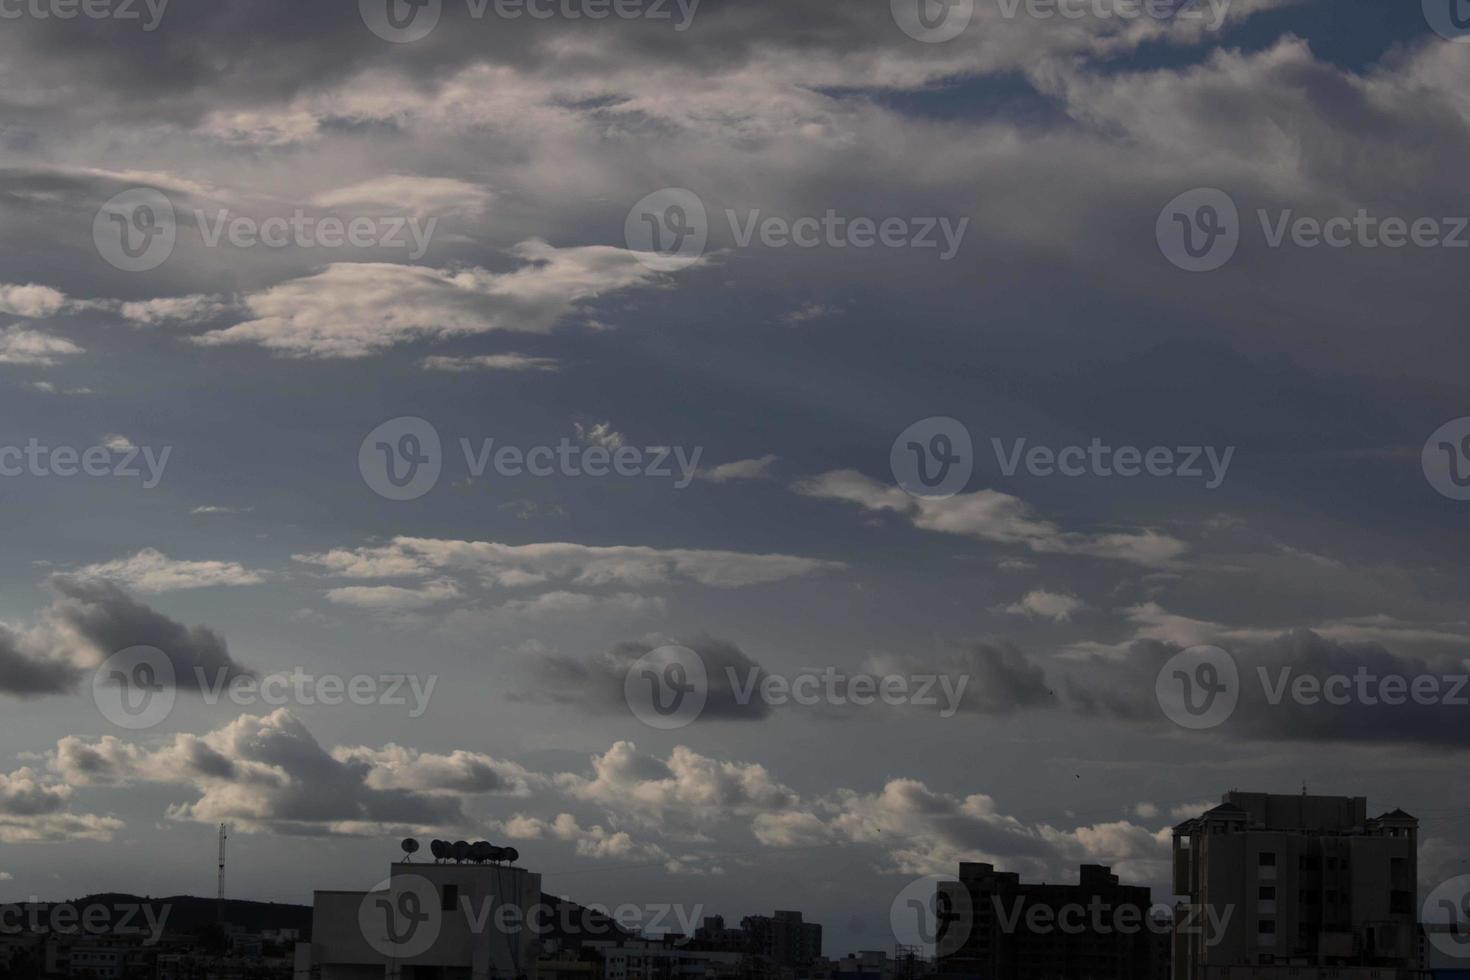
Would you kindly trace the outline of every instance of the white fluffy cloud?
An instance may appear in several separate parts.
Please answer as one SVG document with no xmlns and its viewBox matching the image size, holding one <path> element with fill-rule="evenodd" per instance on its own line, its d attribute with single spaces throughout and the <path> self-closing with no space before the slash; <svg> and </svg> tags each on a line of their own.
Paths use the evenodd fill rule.
<svg viewBox="0 0 1470 980">
<path fill-rule="evenodd" d="M 68 808 L 73 791 L 70 785 L 50 779 L 28 766 L 7 774 L 0 771 L 0 843 L 17 844 L 81 839 L 107 841 L 124 826 L 122 821 L 113 817 L 71 812 Z"/>
<path fill-rule="evenodd" d="M 581 587 L 617 585 L 642 586 L 686 581 L 717 588 L 740 588 L 830 572 L 843 567 L 837 562 L 779 554 L 756 554 L 706 549 L 659 549 L 643 546 L 588 546 L 561 542 L 513 545 L 494 542 L 398 537 L 386 545 L 295 555 L 296 560 L 345 578 L 377 579 L 461 573 L 476 577 L 489 588 L 511 588 L 567 581 Z"/>
<path fill-rule="evenodd" d="M 1086 603 L 1074 596 L 1052 592 L 1042 589 L 1037 589 L 1029 592 L 1018 601 L 1004 607 L 1004 611 L 1010 614 L 1050 619 L 1057 622 L 1069 621 L 1074 614 L 1086 608 Z"/>
<path fill-rule="evenodd" d="M 21 285 L 0 283 L 0 313 L 35 319 L 40 319 L 55 315 L 67 306 L 68 300 L 65 294 L 50 287 L 34 284 Z"/>
<path fill-rule="evenodd" d="M 18 326 L 11 326 L 0 331 L 0 364 L 49 367 L 56 365 L 61 358 L 74 356 L 85 352 L 82 347 L 63 338 Z"/>
<path fill-rule="evenodd" d="M 1025 547 L 1036 553 L 1089 556 L 1151 566 L 1169 565 L 1189 549 L 1182 540 L 1151 530 L 1107 533 L 1070 532 L 1035 514 L 1021 498 L 989 489 L 940 499 L 915 497 L 896 486 L 881 483 L 853 470 L 832 471 L 795 484 L 796 491 L 807 496 L 853 503 L 870 512 L 893 512 L 908 518 L 916 528 L 942 533 L 967 536 L 999 544 Z"/>
<path fill-rule="evenodd" d="M 147 548 L 130 557 L 89 565 L 78 570 L 77 575 L 86 578 L 101 578 L 120 582 L 139 592 L 153 594 L 217 586 L 237 586 L 258 584 L 266 580 L 265 573 L 249 569 L 237 562 L 212 560 L 198 561 L 172 559 L 155 549 Z"/>
<path fill-rule="evenodd" d="M 664 278 L 641 263 L 634 252 L 609 246 L 556 247 L 531 239 L 513 249 L 521 267 L 501 274 L 474 267 L 456 270 L 378 263 L 335 263 L 320 272 L 245 295 L 241 302 L 252 318 L 195 338 L 205 345 L 255 344 L 292 357 L 359 358 L 411 341 L 470 336 L 497 331 L 547 333 L 586 302 L 621 290 L 656 284 Z"/>
</svg>

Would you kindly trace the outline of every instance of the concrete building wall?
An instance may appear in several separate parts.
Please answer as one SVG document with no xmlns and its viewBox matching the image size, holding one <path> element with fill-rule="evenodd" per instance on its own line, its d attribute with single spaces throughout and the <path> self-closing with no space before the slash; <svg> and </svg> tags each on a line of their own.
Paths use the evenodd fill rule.
<svg viewBox="0 0 1470 980">
<path fill-rule="evenodd" d="M 410 977 L 414 980 L 535 980 L 540 948 L 534 917 L 541 899 L 540 876 L 522 868 L 485 864 L 394 863 L 385 889 L 373 892 L 320 891 L 315 893 L 310 967 L 320 971 L 322 980 L 368 980 L 372 977 Z M 394 909 L 413 908 L 434 916 L 432 942 L 408 956 L 388 939 L 389 922 L 382 922 L 383 935 L 365 936 L 365 922 L 379 923 L 371 908 L 384 906 L 386 916 Z M 371 909 L 365 920 L 363 914 L 365 904 Z"/>
<path fill-rule="evenodd" d="M 1225 968 L 1383 967 L 1386 978 L 1417 966 L 1416 849 L 1417 821 L 1400 811 L 1369 820 L 1364 797 L 1291 796 L 1230 792 L 1220 806 L 1175 829 L 1175 888 L 1189 897 L 1189 914 L 1201 925 L 1212 919 L 1229 923 L 1222 929 L 1175 936 L 1175 980 L 1200 980 Z"/>
</svg>

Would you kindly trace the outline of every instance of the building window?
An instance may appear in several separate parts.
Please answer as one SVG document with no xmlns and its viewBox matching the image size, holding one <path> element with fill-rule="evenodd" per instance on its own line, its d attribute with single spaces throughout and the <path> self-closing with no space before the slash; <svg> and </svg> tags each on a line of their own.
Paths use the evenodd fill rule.
<svg viewBox="0 0 1470 980">
<path fill-rule="evenodd" d="M 1276 867 L 1276 854 L 1273 852 L 1261 852 L 1258 857 L 1258 863 L 1260 867 Z"/>
<path fill-rule="evenodd" d="M 1258 899 L 1262 901 L 1273 901 L 1276 897 L 1276 891 L 1275 886 L 1259 886 L 1258 891 Z"/>
</svg>

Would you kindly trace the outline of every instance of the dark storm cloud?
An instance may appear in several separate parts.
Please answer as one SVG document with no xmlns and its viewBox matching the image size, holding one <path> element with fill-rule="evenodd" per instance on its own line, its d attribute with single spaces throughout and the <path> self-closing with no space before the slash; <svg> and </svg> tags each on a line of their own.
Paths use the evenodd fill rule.
<svg viewBox="0 0 1470 980">
<path fill-rule="evenodd" d="M 72 663 L 53 659 L 29 648 L 28 637 L 0 624 L 0 693 L 27 698 L 70 692 L 76 688 L 84 672 Z"/>
<path fill-rule="evenodd" d="M 781 0 L 698 3 L 689 30 L 674 31 L 682 16 L 671 1 L 672 19 L 497 18 L 493 5 L 478 18 L 465 0 L 445 0 L 438 27 L 427 37 L 409 44 L 391 44 L 368 30 L 356 1 L 305 4 L 288 0 L 172 0 L 155 31 L 112 19 L 21 17 L 7 22 L 0 50 L 35 91 L 89 92 L 86 100 L 68 100 L 77 113 L 117 112 L 191 125 L 212 109 L 279 100 L 337 82 L 371 66 L 390 66 L 426 84 L 468 63 L 482 60 L 525 68 L 555 58 L 555 39 L 591 40 L 568 59 L 591 67 L 634 59 L 721 67 L 746 61 L 758 46 L 773 44 L 798 50 L 842 51 L 913 44 L 893 26 L 885 4 L 792 3 Z M 22 101 L 15 109 L 24 117 L 28 109 Z"/>
<path fill-rule="evenodd" d="M 1239 704 L 1219 726 L 1199 732 L 1195 737 L 1223 736 L 1240 739 L 1408 744 L 1449 749 L 1470 748 L 1470 661 L 1456 656 L 1425 658 L 1396 653 L 1379 643 L 1336 641 L 1304 628 L 1262 642 L 1227 645 L 1239 671 Z M 1086 716 L 1111 718 L 1166 729 L 1172 726 L 1156 699 L 1155 683 L 1161 669 L 1184 648 L 1176 644 L 1146 639 L 1131 642 L 1125 658 L 1098 658 L 1068 673 L 1061 693 L 1068 707 Z"/>
<path fill-rule="evenodd" d="M 42 622 L 31 630 L 19 631 L 0 624 L 0 693 L 26 698 L 75 692 L 88 673 L 114 653 L 134 646 L 151 646 L 163 651 L 172 661 L 179 690 L 200 692 L 200 670 L 205 684 L 213 685 L 251 674 L 231 658 L 225 638 L 206 626 L 182 624 L 138 601 L 114 583 L 57 575 L 48 582 L 58 597 L 42 614 Z"/>
<path fill-rule="evenodd" d="M 622 642 L 602 654 L 583 659 L 547 652 L 532 653 L 526 656 L 536 688 L 511 694 L 513 700 L 581 706 L 600 713 L 625 714 L 630 710 L 623 691 L 629 671 L 641 657 L 667 644 L 661 640 L 640 639 Z M 709 694 L 700 715 L 701 719 L 738 720 L 760 720 L 771 714 L 771 706 L 757 696 L 746 699 L 737 696 L 736 685 L 756 684 L 750 690 L 758 690 L 761 679 L 766 676 L 764 669 L 732 642 L 706 636 L 675 641 L 697 653 L 705 668 Z"/>
<path fill-rule="evenodd" d="M 51 622 L 63 628 L 64 635 L 75 636 L 101 657 L 135 646 L 157 647 L 171 659 L 175 674 L 178 689 L 198 693 L 205 686 L 218 685 L 252 673 L 232 659 L 224 636 L 206 626 L 181 624 L 138 601 L 113 582 L 58 575 L 50 578 L 50 585 L 60 596 L 47 612 Z"/>
<path fill-rule="evenodd" d="M 841 699 L 836 710 L 824 712 L 825 717 L 882 719 L 885 714 L 871 710 L 872 698 L 855 703 L 848 699 L 856 677 L 865 678 L 864 685 L 881 691 L 899 682 L 908 696 L 898 707 L 905 711 L 940 712 L 945 718 L 954 715 L 986 716 L 1007 715 L 1055 703 L 1042 668 L 1012 643 L 985 640 L 975 641 L 936 657 L 879 655 L 867 658 L 863 669 L 836 687 Z"/>
</svg>

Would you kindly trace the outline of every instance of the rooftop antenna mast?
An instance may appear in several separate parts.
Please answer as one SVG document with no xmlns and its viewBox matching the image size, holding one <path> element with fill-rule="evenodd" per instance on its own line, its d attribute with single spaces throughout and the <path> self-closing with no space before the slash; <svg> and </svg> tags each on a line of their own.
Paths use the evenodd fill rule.
<svg viewBox="0 0 1470 980">
<path fill-rule="evenodd" d="M 226 843 L 228 830 L 228 824 L 220 823 L 218 834 L 218 879 L 217 902 L 217 922 L 223 923 L 223 906 L 225 894 Z"/>
</svg>

